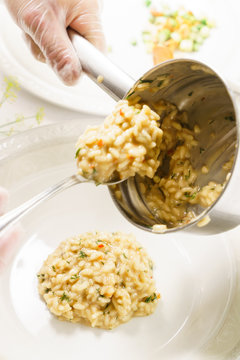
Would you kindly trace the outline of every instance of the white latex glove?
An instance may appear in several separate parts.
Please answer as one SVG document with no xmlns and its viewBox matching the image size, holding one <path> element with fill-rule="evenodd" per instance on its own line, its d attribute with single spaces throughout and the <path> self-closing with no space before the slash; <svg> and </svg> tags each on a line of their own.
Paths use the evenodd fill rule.
<svg viewBox="0 0 240 360">
<path fill-rule="evenodd" d="M 5 265 L 7 265 L 7 264 L 11 257 L 12 253 L 20 238 L 22 233 L 21 225 L 17 225 L 9 230 L 4 236 L 0 237 L 0 272 L 2 271 Z M 0 187 L 0 215 L 3 215 L 4 211 L 5 211 L 8 199 L 8 194 L 6 190 Z"/>
<path fill-rule="evenodd" d="M 105 42 L 99 17 L 100 11 L 100 5 L 98 0 L 5 0 L 11 14 L 16 22 L 24 32 L 30 46 L 32 52 L 38 60 L 47 62 L 67 85 L 71 85 L 75 83 L 79 77 L 81 72 L 81 65 L 70 40 L 67 33 L 67 28 L 70 27 L 83 36 L 101 50 L 105 50 Z"/>
</svg>

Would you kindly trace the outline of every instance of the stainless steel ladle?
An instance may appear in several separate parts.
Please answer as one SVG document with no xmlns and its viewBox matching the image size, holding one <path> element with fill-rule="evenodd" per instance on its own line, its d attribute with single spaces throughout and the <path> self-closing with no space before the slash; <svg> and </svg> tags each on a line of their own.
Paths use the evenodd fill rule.
<svg viewBox="0 0 240 360">
<path fill-rule="evenodd" d="M 200 126 L 201 132 L 196 137 L 200 146 L 192 151 L 191 158 L 192 165 L 198 172 L 197 184 L 204 186 L 211 180 L 222 184 L 225 180 L 226 174 L 221 167 L 233 156 L 236 161 L 238 150 L 238 138 L 237 113 L 229 91 L 221 78 L 209 67 L 197 61 L 185 59 L 176 59 L 165 62 L 153 68 L 146 73 L 136 82 L 116 66 L 105 56 L 96 49 L 86 40 L 70 29 L 69 35 L 80 59 L 84 72 L 106 92 L 117 101 L 123 98 L 133 98 L 137 96 L 151 107 L 151 105 L 162 99 L 175 104 L 181 110 L 187 110 L 189 117 L 189 125 L 192 129 L 196 123 Z M 153 224 L 166 223 L 159 219 L 155 219 L 144 200 L 140 190 L 139 177 L 135 177 L 119 182 L 119 178 L 108 184 L 111 195 L 115 203 L 124 216 L 134 224 L 147 231 L 152 231 Z M 76 175 L 74 175 L 49 188 L 0 218 L 0 235 L 11 225 L 16 222 L 39 204 L 60 192 L 74 185 L 88 181 Z M 173 227 L 169 223 L 165 232 L 175 231 L 188 227 L 201 219 L 215 204 L 206 209 L 196 205 L 189 208 L 196 213 L 196 218 L 187 225 L 179 227 Z M 201 174 L 200 168 L 206 164 L 209 168 L 209 173 L 205 175 Z M 143 83 L 150 84 L 143 91 L 138 85 Z M 228 182 L 219 197 L 220 199 L 227 188 Z M 116 191 L 120 192 L 121 196 L 116 196 Z M 198 150 L 204 147 L 204 153 Z M 235 164 L 234 160 L 233 169 Z"/>
</svg>

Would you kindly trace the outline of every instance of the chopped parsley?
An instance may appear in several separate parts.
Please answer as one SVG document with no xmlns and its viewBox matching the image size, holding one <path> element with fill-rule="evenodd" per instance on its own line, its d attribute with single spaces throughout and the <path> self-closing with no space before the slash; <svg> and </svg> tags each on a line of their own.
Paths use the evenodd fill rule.
<svg viewBox="0 0 240 360">
<path fill-rule="evenodd" d="M 236 120 L 234 118 L 231 114 L 230 116 L 225 116 L 224 119 L 232 122 Z"/>
<path fill-rule="evenodd" d="M 78 148 L 75 155 L 75 158 L 77 158 L 81 149 L 82 148 Z"/>
<path fill-rule="evenodd" d="M 200 154 L 205 151 L 205 149 L 201 147 L 199 149 Z"/>
<path fill-rule="evenodd" d="M 153 302 L 156 298 L 157 300 L 157 296 L 156 293 L 153 293 L 153 294 L 146 298 L 145 298 L 144 302 L 147 303 Z"/>
<path fill-rule="evenodd" d="M 152 271 L 153 269 L 153 264 L 151 260 L 149 263 L 149 267 Z"/>
<path fill-rule="evenodd" d="M 79 253 L 79 257 L 82 258 L 88 257 L 87 256 L 87 254 L 85 252 L 81 251 Z"/>
<path fill-rule="evenodd" d="M 176 177 L 176 173 L 174 173 L 171 175 L 171 179 L 174 179 Z"/>
<path fill-rule="evenodd" d="M 126 255 L 125 254 L 124 252 L 123 255 L 126 260 L 127 259 L 128 259 Z"/>
<path fill-rule="evenodd" d="M 56 271 L 56 269 L 54 265 L 53 264 L 52 269 L 55 273 Z"/>
<path fill-rule="evenodd" d="M 152 83 L 153 81 L 154 80 L 146 79 L 140 79 L 139 82 L 140 84 L 145 83 Z"/>
<path fill-rule="evenodd" d="M 131 97 L 135 92 L 136 91 L 132 91 L 126 98 L 127 99 Z"/>
<path fill-rule="evenodd" d="M 106 309 L 109 307 L 110 303 L 109 301 L 108 305 L 107 303 L 104 309 L 103 314 L 107 313 L 106 312 Z M 108 314 L 110 313 L 109 311 Z"/>
<path fill-rule="evenodd" d="M 70 277 L 72 278 L 69 279 L 75 280 L 79 278 L 79 275 L 76 274 Z"/>
<path fill-rule="evenodd" d="M 160 80 L 157 85 L 157 87 L 161 87 L 164 82 L 164 80 Z"/>
<path fill-rule="evenodd" d="M 190 192 L 185 192 L 184 194 L 187 198 L 194 199 L 195 199 L 195 198 L 197 194 L 195 191 L 193 194 L 188 193 Z"/>
<path fill-rule="evenodd" d="M 192 91 L 188 93 L 188 95 L 190 98 L 193 94 L 193 91 Z"/>
<path fill-rule="evenodd" d="M 51 291 L 51 288 L 46 288 L 45 291 L 46 294 Z"/>
<path fill-rule="evenodd" d="M 146 7 L 150 7 L 152 3 L 152 1 L 150 0 L 145 0 L 145 5 Z"/>
<path fill-rule="evenodd" d="M 65 301 L 69 302 L 70 300 L 69 295 L 68 297 L 64 291 L 63 294 L 60 298 L 61 301 L 67 300 Z"/>
</svg>

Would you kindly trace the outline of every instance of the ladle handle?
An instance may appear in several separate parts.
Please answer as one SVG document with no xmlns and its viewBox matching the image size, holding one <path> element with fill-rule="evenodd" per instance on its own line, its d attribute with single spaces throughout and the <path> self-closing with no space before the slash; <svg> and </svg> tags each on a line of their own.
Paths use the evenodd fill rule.
<svg viewBox="0 0 240 360">
<path fill-rule="evenodd" d="M 80 60 L 82 67 L 83 71 L 96 83 L 107 93 L 115 100 L 117 101 L 123 98 L 126 94 L 132 87 L 135 81 L 128 75 L 118 67 L 111 62 L 106 56 L 94 47 L 91 43 L 81 36 L 74 31 L 70 29 L 69 34 L 71 40 Z M 94 98 L 93 100 L 93 107 L 94 105 Z"/>
<path fill-rule="evenodd" d="M 70 187 L 77 184 L 81 183 L 77 176 L 73 175 L 73 176 L 67 178 L 55 185 L 51 186 L 24 203 L 0 217 L 0 236 L 4 235 L 8 228 L 13 225 L 17 222 L 25 215 L 31 210 L 41 203 L 57 194 Z M 84 182 L 86 181 L 81 181 Z"/>
</svg>

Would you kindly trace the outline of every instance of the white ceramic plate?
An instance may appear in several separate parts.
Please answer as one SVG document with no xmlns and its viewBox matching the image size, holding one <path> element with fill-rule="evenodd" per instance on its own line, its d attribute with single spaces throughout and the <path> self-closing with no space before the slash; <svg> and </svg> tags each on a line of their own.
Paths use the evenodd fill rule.
<svg viewBox="0 0 240 360">
<path fill-rule="evenodd" d="M 13 22 L 3 4 L 0 4 L 0 66 L 7 74 L 17 76 L 22 86 L 32 93 L 46 100 L 65 107 L 94 114 L 105 115 L 111 111 L 114 101 L 87 78 L 83 76 L 78 85 L 70 88 L 63 85 L 53 72 L 47 66 L 36 61 L 31 55 L 21 36 L 21 32 Z M 239 64 L 240 60 L 239 39 L 238 18 L 240 11 L 240 3 L 235 0 L 228 0 L 227 5 L 225 0 L 203 0 L 199 1 L 183 0 L 171 0 L 171 6 L 175 8 L 182 5 L 200 15 L 206 15 L 216 21 L 216 28 L 212 30 L 211 36 L 206 41 L 198 53 L 182 53 L 177 55 L 193 58 L 203 61 L 212 67 L 225 77 L 240 84 Z M 127 72 L 134 78 L 138 78 L 153 65 L 151 56 L 146 54 L 145 48 L 141 41 L 141 33 L 147 21 L 149 11 L 144 4 L 144 0 L 104 0 L 103 23 L 108 45 L 112 46 L 112 51 L 109 55 L 113 61 Z M 137 39 L 138 46 L 132 47 L 131 41 Z M 169 3 L 168 1 L 156 0 L 156 2 Z"/>
<path fill-rule="evenodd" d="M 107 360 L 179 359 L 204 360 L 209 358 L 224 359 L 237 359 L 240 350 L 236 347 L 240 339 L 240 311 L 238 307 L 240 296 L 239 282 L 240 276 L 240 247 L 237 241 L 240 233 L 240 228 L 216 235 L 197 234 L 194 230 L 187 232 L 180 232 L 173 235 L 159 235 L 147 233 L 134 227 L 117 211 L 105 186 L 96 187 L 92 184 L 84 184 L 72 188 L 43 204 L 26 216 L 22 222 L 25 230 L 25 234 L 10 264 L 0 276 L 0 359 L 16 360 L 16 358 L 28 360 L 57 359 L 62 360 L 80 358 Z M 145 246 L 155 263 L 154 275 L 162 297 L 155 313 L 149 317 L 137 318 L 111 331 L 106 331 L 60 321 L 51 315 L 38 295 L 36 274 L 42 263 L 49 253 L 58 246 L 59 242 L 68 236 L 96 229 L 110 231 L 121 231 L 134 233 L 139 241 Z M 81 133 L 86 124 L 82 122 L 73 121 L 68 123 L 47 126 L 26 132 L 5 140 L 0 145 L 0 183 L 9 189 L 11 196 L 9 208 L 13 208 L 48 186 L 73 173 L 75 169 L 74 148 L 77 133 Z M 93 118 L 90 123 L 96 123 L 99 119 Z"/>
</svg>

